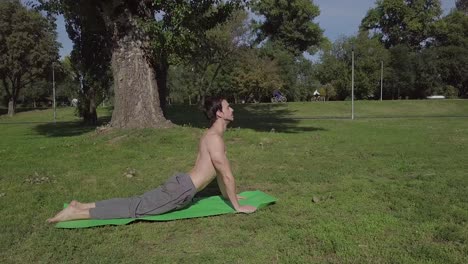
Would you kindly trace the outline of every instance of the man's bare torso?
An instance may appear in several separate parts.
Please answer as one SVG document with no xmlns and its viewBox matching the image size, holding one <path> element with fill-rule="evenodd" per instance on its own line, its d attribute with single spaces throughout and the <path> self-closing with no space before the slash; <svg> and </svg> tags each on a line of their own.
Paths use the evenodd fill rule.
<svg viewBox="0 0 468 264">
<path fill-rule="evenodd" d="M 208 144 L 213 144 L 213 137 L 222 137 L 211 130 L 207 130 L 204 134 L 200 140 L 199 145 L 199 149 L 195 165 L 189 174 L 194 184 L 198 191 L 199 191 L 206 187 L 216 176 L 216 171 L 213 164 L 208 148 Z"/>
</svg>

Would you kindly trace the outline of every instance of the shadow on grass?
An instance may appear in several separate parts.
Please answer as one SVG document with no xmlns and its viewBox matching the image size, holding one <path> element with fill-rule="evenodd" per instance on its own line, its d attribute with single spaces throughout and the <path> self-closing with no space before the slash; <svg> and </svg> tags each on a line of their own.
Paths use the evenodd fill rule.
<svg viewBox="0 0 468 264">
<path fill-rule="evenodd" d="M 241 105 L 233 105 L 235 119 L 231 126 L 235 128 L 239 127 L 243 129 L 251 129 L 262 132 L 268 132 L 272 131 L 282 133 L 295 133 L 316 131 L 325 130 L 321 128 L 300 125 L 300 119 L 291 117 L 294 111 L 288 109 L 286 104 L 243 104 Z M 202 112 L 197 106 L 177 105 L 168 108 L 168 118 L 175 124 L 183 126 L 188 126 L 200 128 L 205 128 L 209 126 L 209 122 L 208 121 Z"/>
<path fill-rule="evenodd" d="M 34 128 L 39 134 L 51 137 L 61 137 L 76 136 L 95 130 L 97 126 L 101 126 L 101 125 L 110 121 L 110 116 L 104 116 L 98 118 L 98 125 L 87 125 L 80 121 L 59 122 L 55 123 L 47 123 L 38 125 Z"/>
<path fill-rule="evenodd" d="M 34 108 L 32 107 L 20 107 L 22 108 L 17 108 L 15 109 L 15 113 L 18 113 L 32 111 L 42 111 L 51 109 L 53 108 L 39 107 Z M 8 113 L 8 109 L 6 108 L 0 108 L 0 116 L 3 115 L 7 115 Z"/>
<path fill-rule="evenodd" d="M 195 197 L 193 198 L 202 198 L 206 197 L 217 196 L 222 195 L 222 194 L 219 188 L 216 180 L 214 180 L 208 184 L 202 191 L 196 193 Z"/>
<path fill-rule="evenodd" d="M 299 118 L 291 118 L 293 111 L 288 109 L 286 105 L 282 104 L 246 104 L 244 105 L 233 105 L 234 110 L 235 120 L 231 126 L 235 128 L 239 127 L 243 129 L 251 129 L 262 132 L 292 133 L 296 133 L 318 131 L 325 130 L 322 128 L 306 126 L 301 126 Z M 75 136 L 95 130 L 96 127 L 110 121 L 111 115 L 98 117 L 98 125 L 91 126 L 83 124 L 81 121 L 76 121 L 38 124 L 34 129 L 42 135 L 53 137 L 60 137 Z M 179 105 L 173 105 L 168 107 L 167 116 L 174 124 L 182 126 L 189 126 L 199 128 L 207 128 L 210 124 L 202 112 L 197 106 Z"/>
</svg>

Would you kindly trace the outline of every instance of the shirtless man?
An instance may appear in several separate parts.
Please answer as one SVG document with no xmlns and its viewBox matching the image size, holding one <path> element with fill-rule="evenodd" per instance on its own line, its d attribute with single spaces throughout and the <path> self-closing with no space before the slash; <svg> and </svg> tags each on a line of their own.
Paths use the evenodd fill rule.
<svg viewBox="0 0 468 264">
<path fill-rule="evenodd" d="M 254 212 L 256 208 L 248 205 L 240 206 L 237 200 L 242 198 L 237 196 L 235 181 L 226 154 L 223 136 L 228 124 L 234 120 L 233 110 L 224 98 L 214 98 L 206 101 L 205 106 L 206 115 L 211 120 L 211 126 L 204 134 L 200 140 L 198 156 L 194 167 L 188 174 L 177 174 L 160 186 L 139 196 L 128 198 L 117 198 L 91 203 L 81 203 L 73 200 L 68 207 L 64 209 L 55 216 L 47 220 L 49 223 L 80 219 L 136 218 L 151 215 L 155 215 L 179 209 L 189 205 L 195 194 L 203 189 L 216 177 L 221 192 L 224 198 L 230 201 L 231 205 L 237 212 L 248 213 Z"/>
</svg>

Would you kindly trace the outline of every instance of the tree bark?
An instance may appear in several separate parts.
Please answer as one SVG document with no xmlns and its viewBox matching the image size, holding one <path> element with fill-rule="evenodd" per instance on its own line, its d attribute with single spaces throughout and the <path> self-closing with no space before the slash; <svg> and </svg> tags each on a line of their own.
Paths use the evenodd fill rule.
<svg viewBox="0 0 468 264">
<path fill-rule="evenodd" d="M 142 44 L 138 41 L 133 40 L 130 38 L 124 37 L 117 41 L 117 47 L 113 49 L 112 60 L 112 65 L 114 81 L 115 101 L 114 110 L 112 115 L 111 126 L 118 128 L 145 128 L 152 127 L 154 128 L 171 126 L 171 123 L 166 120 L 160 106 L 160 98 L 156 79 L 155 72 L 146 58 Z"/>
<path fill-rule="evenodd" d="M 107 28 L 112 32 L 113 46 L 111 63 L 114 83 L 114 108 L 110 125 L 115 128 L 153 128 L 168 127 L 173 126 L 171 122 L 166 120 L 161 109 L 161 102 L 159 93 L 163 89 L 158 89 L 158 85 L 155 71 L 148 59 L 145 48 L 146 41 L 147 37 L 143 31 L 139 29 L 135 18 L 144 16 L 148 19 L 153 19 L 151 9 L 152 1 L 132 1 L 111 0 L 100 2 Z M 165 93 L 163 98 L 165 103 Z"/>
</svg>

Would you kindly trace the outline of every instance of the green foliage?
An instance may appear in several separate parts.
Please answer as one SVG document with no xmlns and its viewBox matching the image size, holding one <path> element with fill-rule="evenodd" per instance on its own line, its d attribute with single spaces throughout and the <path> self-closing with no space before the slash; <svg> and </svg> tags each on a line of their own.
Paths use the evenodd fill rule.
<svg viewBox="0 0 468 264">
<path fill-rule="evenodd" d="M 444 83 L 452 86 L 457 88 L 459 92 L 457 93 L 461 97 L 468 97 L 468 52 L 467 48 L 463 47 L 455 46 L 447 46 L 445 47 L 436 47 L 433 51 L 437 57 L 437 61 L 434 62 L 437 67 L 440 77 Z"/>
<path fill-rule="evenodd" d="M 71 100 L 74 98 L 78 98 L 78 94 L 80 90 L 79 83 L 75 75 L 72 71 L 72 66 L 69 58 L 67 55 L 64 59 L 58 62 L 54 62 L 53 68 L 56 88 L 55 91 L 57 105 L 61 106 L 66 105 L 70 105 Z M 25 86 L 21 97 L 20 95 L 22 107 L 29 107 L 48 106 L 52 103 L 53 99 L 52 95 L 53 83 L 52 73 L 51 72 L 47 78 L 38 79 L 32 83 Z"/>
<path fill-rule="evenodd" d="M 424 42 L 431 36 L 431 25 L 439 18 L 442 13 L 440 0 L 414 0 L 410 1 L 398 0 L 380 0 L 376 2 L 376 7 L 369 10 L 361 23 L 361 29 L 366 30 L 375 30 L 376 36 L 385 44 L 387 48 L 402 44 L 407 45 L 413 49 L 419 49 L 424 46 Z"/>
<path fill-rule="evenodd" d="M 276 61 L 279 67 L 279 74 L 281 79 L 283 83 L 283 91 L 287 97 L 291 100 L 293 96 L 299 71 L 296 56 L 280 44 L 276 42 L 269 41 L 259 49 L 260 56 L 272 60 Z"/>
<path fill-rule="evenodd" d="M 302 57 L 301 57 L 296 61 L 297 69 L 297 76 L 295 85 L 293 90 L 288 92 L 292 92 L 292 96 L 293 101 L 305 101 L 311 99 L 313 96 L 313 92 L 320 87 L 320 83 L 316 77 L 316 72 L 317 70 L 315 66 L 312 62 Z"/>
<path fill-rule="evenodd" d="M 80 84 L 75 71 L 74 70 L 71 60 L 69 56 L 65 56 L 60 62 L 59 72 L 57 80 L 57 87 L 56 92 L 58 97 L 66 98 L 69 103 L 75 98 L 77 98 L 80 91 Z"/>
<path fill-rule="evenodd" d="M 440 89 L 444 90 L 447 85 L 454 87 L 458 89 L 458 96 L 463 97 L 468 97 L 468 83 L 467 79 L 468 69 L 468 56 L 467 52 L 468 46 L 468 13 L 460 11 L 459 7 L 440 20 L 434 25 L 435 36 L 430 51 L 434 59 L 430 62 L 437 68 L 437 74 L 441 80 L 445 85 L 441 85 Z M 458 6 L 462 4 L 460 1 Z"/>
<path fill-rule="evenodd" d="M 319 6 L 314 5 L 312 1 L 304 0 L 295 0 L 291 1 L 281 0 L 257 0 L 252 6 L 252 10 L 259 15 L 264 16 L 265 20 L 261 22 L 256 23 L 258 43 L 267 39 L 280 45 L 296 56 L 300 55 L 305 51 L 314 46 L 318 46 L 322 39 L 322 35 L 323 31 L 318 24 L 312 21 L 320 14 Z"/>
<path fill-rule="evenodd" d="M 232 70 L 240 52 L 242 46 L 245 45 L 244 38 L 248 29 L 245 24 L 247 14 L 244 10 L 240 10 L 233 13 L 231 17 L 223 23 L 219 24 L 206 32 L 206 36 L 200 40 L 198 45 L 191 53 L 184 62 L 178 64 L 172 67 L 169 73 L 169 89 L 171 99 L 179 98 L 175 101 L 183 101 L 188 98 L 190 104 L 194 98 L 194 103 L 202 103 L 206 95 L 223 93 L 226 97 L 235 93 L 232 81 Z"/>
<path fill-rule="evenodd" d="M 468 1 L 466 0 L 456 0 L 455 4 L 458 11 L 465 12 L 463 13 L 468 14 Z"/>
<path fill-rule="evenodd" d="M 360 32 L 356 37 L 344 38 L 337 40 L 331 50 L 324 50 L 321 57 L 321 66 L 319 64 L 317 78 L 324 84 L 333 85 L 336 90 L 336 94 L 337 98 L 342 100 L 351 95 L 351 84 L 352 48 L 354 45 L 355 65 L 355 97 L 358 99 L 370 99 L 380 97 L 380 87 L 381 61 L 389 62 L 389 55 L 387 50 L 381 45 L 377 39 L 369 38 L 368 32 Z"/>
<path fill-rule="evenodd" d="M 195 74 L 196 78 L 195 84 L 198 89 L 198 95 L 200 98 L 200 103 L 204 103 L 204 96 L 211 94 L 223 94 L 226 96 L 235 92 L 227 79 L 229 74 L 242 48 L 245 44 L 243 41 L 248 29 L 245 25 L 247 17 L 247 13 L 242 10 L 234 13 L 226 22 L 222 23 L 207 31 L 205 39 L 201 39 L 199 46 L 195 49 L 190 58 L 190 62 L 187 66 L 192 68 Z"/>
<path fill-rule="evenodd" d="M 442 95 L 446 96 L 446 98 L 455 99 L 459 97 L 459 90 L 456 88 L 450 85 L 446 85 L 442 90 Z"/>
<path fill-rule="evenodd" d="M 226 21 L 236 9 L 243 5 L 243 1 L 239 0 L 226 1 L 214 0 L 192 1 L 187 0 L 169 1 L 154 0 L 151 8 L 156 14 L 156 21 L 152 15 L 139 21 L 142 27 L 148 35 L 148 46 L 149 56 L 156 71 L 156 78 L 157 78 L 162 110 L 164 110 L 167 92 L 167 83 L 169 68 L 171 64 L 186 63 L 195 57 L 200 56 L 208 56 L 212 58 L 215 54 L 208 52 L 208 54 L 200 55 L 202 49 L 208 45 L 213 44 L 211 40 L 207 38 L 207 31 Z M 210 65 L 209 61 L 200 71 L 205 74 Z M 203 97 L 206 92 L 206 87 L 200 87 L 199 94 Z M 214 77 L 216 77 L 219 67 L 215 70 Z"/>
<path fill-rule="evenodd" d="M 168 85 L 168 89 L 169 97 L 171 102 L 181 103 L 188 102 L 190 105 L 197 102 L 196 98 L 198 94 L 198 88 L 196 82 L 198 75 L 194 73 L 191 66 L 175 65 L 170 68 L 170 70 L 168 74 L 169 78 Z"/>
<path fill-rule="evenodd" d="M 262 16 L 262 19 L 253 23 L 254 32 L 256 33 L 256 42 L 261 43 L 260 52 L 261 56 L 276 61 L 279 67 L 279 73 L 283 84 L 282 91 L 289 99 L 294 101 L 307 100 L 311 95 L 312 87 L 317 85 L 313 77 L 314 75 L 311 63 L 305 60 L 302 55 L 305 50 L 312 54 L 316 52 L 317 48 L 326 40 L 323 36 L 323 31 L 318 24 L 312 21 L 320 14 L 319 8 L 310 1 L 303 0 L 287 1 L 259 0 L 252 3 L 252 9 L 257 15 Z"/>
<path fill-rule="evenodd" d="M 170 73 L 175 75 L 170 77 L 170 83 L 171 97 L 182 98 L 188 98 L 190 103 L 201 103 L 206 95 L 221 94 L 226 97 L 236 100 L 246 100 L 253 97 L 257 101 L 269 101 L 272 91 L 283 87 L 283 82 L 280 76 L 280 70 L 276 60 L 260 55 L 258 49 L 248 47 L 246 38 L 248 29 L 245 23 L 247 16 L 246 11 L 238 11 L 233 14 L 231 18 L 224 23 L 220 24 L 206 32 L 206 37 L 200 40 L 199 47 L 191 54 L 189 62 L 176 66 Z"/>
<path fill-rule="evenodd" d="M 335 100 L 337 95 L 336 90 L 334 86 L 330 84 L 326 84 L 322 86 L 318 91 L 323 98 L 324 96 L 326 101 L 331 100 Z"/>
<path fill-rule="evenodd" d="M 97 122 L 96 108 L 106 97 L 112 83 L 111 63 L 112 49 L 111 35 L 108 31 L 103 17 L 95 2 L 91 0 L 83 0 L 79 1 L 71 0 L 61 0 L 59 4 L 59 11 L 64 15 L 65 25 L 69 37 L 73 43 L 73 49 L 70 56 L 71 68 L 76 81 L 80 82 L 78 113 L 87 123 L 94 124 Z"/>
<path fill-rule="evenodd" d="M 56 41 L 55 25 L 53 21 L 48 20 L 35 10 L 29 10 L 18 1 L 0 1 L 0 78 L 8 100 L 12 102 L 10 110 L 10 114 L 14 114 L 16 103 L 22 89 L 36 81 L 51 75 L 51 64 L 58 59 L 58 51 L 59 45 Z"/>
<path fill-rule="evenodd" d="M 332 86 L 336 93 L 336 99 L 342 100 L 348 96 L 347 88 L 349 85 L 350 77 L 349 68 L 345 59 L 343 52 L 342 46 L 345 39 L 338 39 L 333 45 L 332 47 L 324 49 L 321 54 L 321 59 L 320 63 L 317 68 L 317 79 L 323 84 Z"/>
<path fill-rule="evenodd" d="M 241 96 L 248 97 L 251 93 L 259 101 L 269 101 L 270 98 L 273 91 L 282 88 L 283 82 L 279 75 L 280 68 L 278 67 L 277 62 L 268 58 L 263 58 L 259 56 L 255 49 L 245 49 L 240 55 L 238 60 L 239 64 L 233 69 L 233 75 L 234 83 L 238 89 L 238 94 Z"/>
<path fill-rule="evenodd" d="M 206 32 L 219 24 L 224 22 L 231 16 L 232 12 L 243 3 L 239 0 L 227 1 L 211 0 L 195 1 L 183 0 L 171 1 L 153 0 L 151 8 L 156 14 L 156 21 L 153 17 L 141 20 L 142 27 L 149 34 L 150 50 L 156 64 L 162 60 L 170 59 L 174 62 L 187 59 L 192 52 L 197 52 L 200 44 L 206 40 Z"/>
<path fill-rule="evenodd" d="M 403 45 L 398 45 L 389 50 L 391 55 L 389 66 L 389 78 L 386 79 L 386 97 L 389 97 L 393 99 L 405 98 L 406 96 L 410 96 L 414 87 L 415 79 L 416 78 L 415 73 L 413 61 L 414 63 L 416 56 L 407 46 Z"/>
<path fill-rule="evenodd" d="M 457 87 L 459 96 L 466 96 L 468 88 L 466 79 L 467 65 L 468 58 L 465 51 L 468 46 L 468 16 L 459 10 L 455 10 L 439 20 L 440 8 L 440 1 L 412 1 L 406 2 L 396 1 L 379 1 L 375 9 L 370 9 L 360 28 L 367 28 L 378 29 L 377 34 L 381 33 L 381 39 L 390 49 L 391 59 L 389 64 L 390 68 L 386 76 L 385 95 L 392 98 L 423 98 L 428 95 L 441 94 L 452 94 L 452 92 L 445 92 L 448 86 Z M 415 49 L 424 48 L 418 52 L 414 52 Z"/>
<path fill-rule="evenodd" d="M 453 11 L 445 17 L 434 24 L 434 36 L 435 40 L 433 45 L 438 46 L 458 46 L 468 48 L 468 14 L 457 11 Z"/>
<path fill-rule="evenodd" d="M 356 38 L 351 38 L 349 41 L 355 45 L 355 96 L 359 99 L 366 99 L 379 98 L 380 96 L 381 62 L 389 62 L 389 55 L 387 50 L 379 43 L 377 39 L 369 38 L 368 32 L 360 32 Z"/>
<path fill-rule="evenodd" d="M 32 83 L 25 86 L 22 93 L 20 97 L 22 106 L 25 107 L 46 107 L 50 106 L 49 103 L 52 103 L 53 99 L 51 95 L 52 95 L 52 83 L 45 79 L 38 79 Z"/>
</svg>

